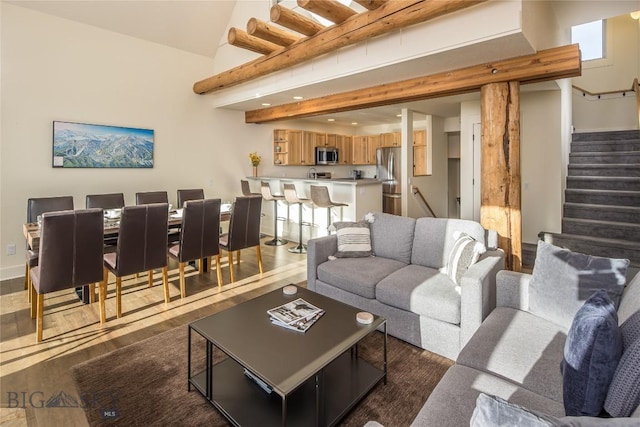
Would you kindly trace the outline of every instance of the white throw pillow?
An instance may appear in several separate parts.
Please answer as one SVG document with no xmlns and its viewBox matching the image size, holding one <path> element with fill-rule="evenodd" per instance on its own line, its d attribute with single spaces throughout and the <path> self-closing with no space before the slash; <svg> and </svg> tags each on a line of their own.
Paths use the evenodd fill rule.
<svg viewBox="0 0 640 427">
<path fill-rule="evenodd" d="M 453 233 L 454 240 L 456 240 L 449 255 L 447 264 L 445 268 L 446 273 L 457 286 L 460 286 L 460 279 L 470 266 L 477 262 L 480 256 L 486 252 L 486 248 L 484 244 L 475 240 L 469 235 L 459 231 Z"/>
</svg>

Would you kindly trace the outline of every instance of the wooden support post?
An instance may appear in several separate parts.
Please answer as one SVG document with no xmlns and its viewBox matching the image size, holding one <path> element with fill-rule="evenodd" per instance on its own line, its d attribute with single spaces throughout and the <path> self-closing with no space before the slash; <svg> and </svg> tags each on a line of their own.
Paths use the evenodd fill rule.
<svg viewBox="0 0 640 427">
<path fill-rule="evenodd" d="M 307 36 L 312 36 L 314 35 L 324 28 L 324 26 L 315 21 L 289 9 L 275 4 L 270 10 L 270 20 L 277 24 Z"/>
<path fill-rule="evenodd" d="M 322 17 L 336 24 L 339 24 L 345 21 L 352 16 L 357 14 L 354 10 L 344 5 L 336 0 L 297 0 L 297 4 L 304 9 Z"/>
<path fill-rule="evenodd" d="M 257 37 L 267 41 L 284 47 L 292 44 L 301 38 L 301 37 L 275 26 L 255 18 L 251 18 L 247 24 L 247 33 L 251 36 Z"/>
<path fill-rule="evenodd" d="M 233 27 L 229 29 L 228 36 L 228 41 L 231 45 L 265 55 L 267 55 L 281 48 L 281 47 L 275 44 L 257 37 L 251 36 L 244 31 Z"/>
<path fill-rule="evenodd" d="M 481 112 L 482 132 L 481 155 L 481 200 L 480 221 L 484 228 L 498 231 L 498 246 L 505 251 L 505 268 L 514 271 L 521 271 L 522 264 L 521 213 L 520 144 L 520 115 L 519 98 L 520 84 L 516 81 L 493 83 L 481 86 Z"/>
</svg>

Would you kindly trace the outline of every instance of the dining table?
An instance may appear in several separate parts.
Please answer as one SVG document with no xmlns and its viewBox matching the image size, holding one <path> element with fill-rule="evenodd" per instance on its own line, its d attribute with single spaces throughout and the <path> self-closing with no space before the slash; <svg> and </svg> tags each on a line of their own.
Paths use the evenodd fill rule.
<svg viewBox="0 0 640 427">
<path fill-rule="evenodd" d="M 39 251 L 41 227 L 37 222 L 23 223 L 23 233 L 30 249 L 34 251 Z M 119 217 L 109 217 L 105 210 L 104 227 L 104 240 L 111 240 L 118 237 L 120 222 Z M 169 211 L 168 226 L 169 230 L 173 229 L 180 228 L 182 221 L 182 209 Z M 221 204 L 220 221 L 230 221 L 232 209 L 232 204 Z M 76 289 L 76 294 L 85 304 L 89 303 L 88 286 Z M 207 264 L 205 262 L 205 272 Z"/>
</svg>

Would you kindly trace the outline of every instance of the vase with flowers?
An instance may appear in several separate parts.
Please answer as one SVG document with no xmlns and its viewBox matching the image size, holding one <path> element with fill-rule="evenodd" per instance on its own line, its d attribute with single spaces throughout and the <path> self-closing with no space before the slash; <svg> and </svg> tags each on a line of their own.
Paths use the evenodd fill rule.
<svg viewBox="0 0 640 427">
<path fill-rule="evenodd" d="M 261 160 L 261 156 L 256 152 L 253 152 L 249 154 L 249 158 L 251 163 L 253 167 L 253 176 L 257 178 L 257 168 L 259 165 Z"/>
</svg>

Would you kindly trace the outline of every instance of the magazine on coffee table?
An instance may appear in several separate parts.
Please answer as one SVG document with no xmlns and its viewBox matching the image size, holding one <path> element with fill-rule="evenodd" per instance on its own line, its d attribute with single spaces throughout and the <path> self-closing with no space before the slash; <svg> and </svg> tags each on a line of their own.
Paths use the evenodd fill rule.
<svg viewBox="0 0 640 427">
<path fill-rule="evenodd" d="M 274 308 L 267 311 L 270 317 L 271 322 L 279 326 L 298 331 L 304 332 L 324 314 L 323 310 L 309 303 L 301 298 L 299 298 L 293 301 Z"/>
</svg>

